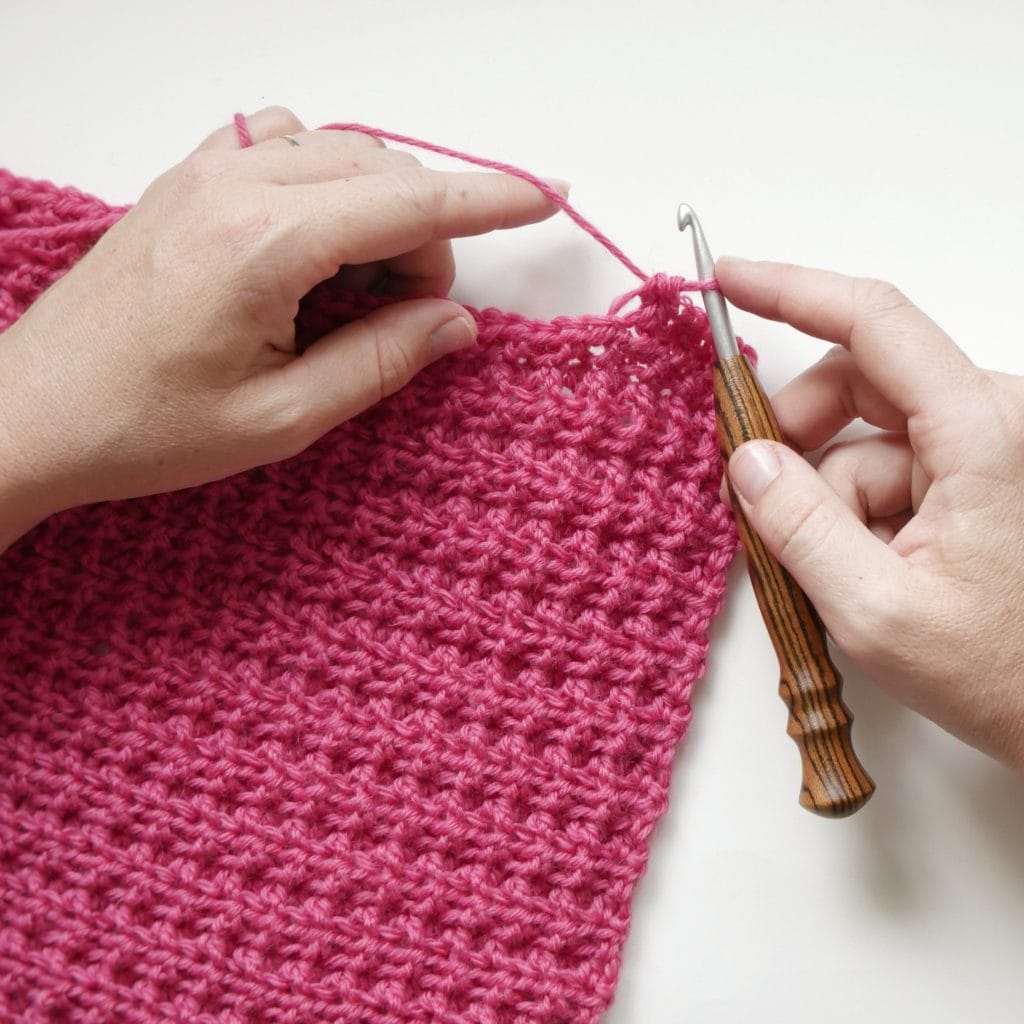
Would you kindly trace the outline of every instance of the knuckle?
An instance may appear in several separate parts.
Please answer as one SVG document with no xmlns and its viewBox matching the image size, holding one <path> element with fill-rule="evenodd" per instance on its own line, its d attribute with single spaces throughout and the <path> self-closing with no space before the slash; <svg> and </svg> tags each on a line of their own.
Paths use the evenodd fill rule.
<svg viewBox="0 0 1024 1024">
<path fill-rule="evenodd" d="M 374 340 L 376 353 L 379 385 L 381 399 L 397 391 L 410 381 L 417 369 L 413 353 L 395 337 L 385 332 L 377 332 Z"/>
<path fill-rule="evenodd" d="M 436 276 L 436 284 L 442 294 L 447 294 L 453 286 L 456 278 L 456 266 L 450 245 L 446 244 L 446 251 L 439 261 L 435 272 Z"/>
<path fill-rule="evenodd" d="M 443 176 L 420 166 L 406 168 L 397 173 L 396 191 L 401 199 L 416 213 L 429 220 L 436 218 L 441 212 L 445 203 L 447 192 L 446 182 Z"/>
<path fill-rule="evenodd" d="M 295 113 L 288 108 L 280 105 L 272 105 L 260 112 L 260 120 L 265 123 L 266 133 L 270 136 L 277 134 L 288 134 L 303 130 L 304 126 Z"/>
<path fill-rule="evenodd" d="M 784 564 L 799 564 L 815 552 L 828 546 L 838 523 L 837 509 L 827 498 L 812 497 L 802 502 L 789 502 L 783 509 L 776 527 L 781 537 L 778 558 Z"/>
<path fill-rule="evenodd" d="M 275 457 L 286 458 L 293 456 L 304 450 L 324 432 L 324 428 L 316 411 L 310 405 L 288 391 L 281 390 L 263 398 L 256 418 L 259 432 L 272 439 Z"/>
<path fill-rule="evenodd" d="M 852 441 L 842 441 L 834 444 L 825 450 L 818 463 L 817 469 L 820 475 L 832 485 L 837 480 L 855 476 L 861 465 L 861 457 L 858 446 Z"/>
<path fill-rule="evenodd" d="M 202 189 L 231 173 L 235 163 L 233 151 L 213 150 L 197 150 L 188 156 L 179 166 L 176 176 L 176 184 L 185 191 L 194 191 Z"/>
<path fill-rule="evenodd" d="M 358 146 L 382 149 L 386 148 L 385 142 L 381 139 L 369 133 L 356 130 L 349 130 L 342 133 L 346 140 Z"/>
<path fill-rule="evenodd" d="M 853 281 L 855 306 L 866 317 L 883 318 L 910 305 L 909 299 L 895 285 L 883 280 L 871 278 L 860 278 Z"/>
<path fill-rule="evenodd" d="M 230 198 L 215 205 L 216 214 L 211 218 L 211 227 L 221 239 L 231 247 L 249 246 L 258 240 L 267 237 L 275 228 L 276 219 L 266 198 L 257 191 L 238 198 Z"/>
<path fill-rule="evenodd" d="M 422 166 L 420 161 L 412 154 L 404 151 L 392 150 L 386 150 L 385 158 L 389 164 L 399 167 L 404 167 L 409 168 Z"/>
</svg>

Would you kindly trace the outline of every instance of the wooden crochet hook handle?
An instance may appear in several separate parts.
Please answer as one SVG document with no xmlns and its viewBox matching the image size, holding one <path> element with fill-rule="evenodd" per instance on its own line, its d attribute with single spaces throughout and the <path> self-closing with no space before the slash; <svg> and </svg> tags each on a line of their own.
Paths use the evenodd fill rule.
<svg viewBox="0 0 1024 1024">
<path fill-rule="evenodd" d="M 851 741 L 852 717 L 841 696 L 842 679 L 829 655 L 824 627 L 813 605 L 789 574 L 768 551 L 760 538 L 751 528 L 730 488 L 739 535 L 746 551 L 752 584 L 781 667 L 780 694 L 789 711 L 788 733 L 799 747 L 803 770 L 800 804 L 811 812 L 828 817 L 844 817 L 863 807 L 874 791 L 874 784 L 856 757 Z M 738 445 L 753 439 L 783 440 L 774 413 L 744 354 L 717 360 L 713 373 L 718 439 L 725 464 Z"/>
</svg>

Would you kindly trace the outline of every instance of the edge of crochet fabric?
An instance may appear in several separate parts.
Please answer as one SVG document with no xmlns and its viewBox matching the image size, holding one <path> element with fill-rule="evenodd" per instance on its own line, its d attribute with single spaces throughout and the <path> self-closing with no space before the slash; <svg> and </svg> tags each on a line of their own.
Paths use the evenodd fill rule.
<svg viewBox="0 0 1024 1024">
<path fill-rule="evenodd" d="M 477 311 L 479 343 L 428 368 L 407 387 L 295 458 L 193 490 L 67 511 L 36 528 L 0 560 L 0 1021 L 360 1022 L 594 1022 L 612 1000 L 634 887 L 646 864 L 649 837 L 666 806 L 672 756 L 690 721 L 692 685 L 704 670 L 709 623 L 720 607 L 736 537 L 720 498 L 706 319 L 666 276 L 647 280 L 624 313 L 540 321 L 492 309 Z M 0 173 L 0 329 L 9 325 L 123 213 L 79 192 Z M 375 301 L 342 293 L 327 281 L 303 301 L 298 333 L 309 340 Z"/>
</svg>

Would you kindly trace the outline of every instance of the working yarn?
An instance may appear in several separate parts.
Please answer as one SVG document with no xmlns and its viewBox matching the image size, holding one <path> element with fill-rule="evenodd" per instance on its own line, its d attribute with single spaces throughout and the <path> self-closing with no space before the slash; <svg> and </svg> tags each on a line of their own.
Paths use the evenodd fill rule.
<svg viewBox="0 0 1024 1024">
<path fill-rule="evenodd" d="M 603 315 L 538 320 L 482 308 L 477 344 L 427 368 L 408 386 L 290 460 L 187 491 L 71 510 L 47 520 L 0 557 L 0 1020 L 200 1024 L 422 1022 L 582 1024 L 595 1021 L 612 999 L 634 886 L 645 867 L 648 839 L 666 804 L 672 757 L 690 722 L 692 685 L 705 668 L 708 624 L 719 608 L 736 538 L 719 487 L 706 316 L 681 292 L 694 283 L 661 275 L 646 278 Z M 0 172 L 0 330 L 8 326 L 124 212 L 80 192 Z M 302 302 L 298 332 L 308 339 L 363 313 L 380 299 L 344 293 L 326 281 Z"/>
</svg>

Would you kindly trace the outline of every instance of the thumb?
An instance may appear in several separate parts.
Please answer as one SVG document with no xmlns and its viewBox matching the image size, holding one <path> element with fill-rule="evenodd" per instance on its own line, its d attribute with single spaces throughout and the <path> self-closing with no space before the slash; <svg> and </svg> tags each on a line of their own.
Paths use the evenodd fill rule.
<svg viewBox="0 0 1024 1024">
<path fill-rule="evenodd" d="M 747 520 L 768 549 L 791 574 L 812 601 L 837 642 L 852 641 L 870 626 L 871 610 L 879 604 L 880 590 L 889 589 L 904 567 L 901 559 L 865 526 L 835 492 L 801 456 L 783 444 L 759 440 L 740 445 L 729 459 L 728 476 Z"/>
<path fill-rule="evenodd" d="M 275 372 L 274 388 L 280 389 L 287 405 L 301 410 L 299 429 L 305 436 L 296 439 L 302 448 L 344 420 L 354 416 L 407 384 L 417 372 L 441 356 L 474 343 L 477 331 L 475 320 L 463 307 L 446 299 L 418 299 L 391 304 L 375 311 L 320 338 L 303 355 Z"/>
</svg>

